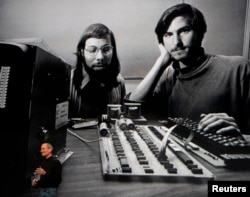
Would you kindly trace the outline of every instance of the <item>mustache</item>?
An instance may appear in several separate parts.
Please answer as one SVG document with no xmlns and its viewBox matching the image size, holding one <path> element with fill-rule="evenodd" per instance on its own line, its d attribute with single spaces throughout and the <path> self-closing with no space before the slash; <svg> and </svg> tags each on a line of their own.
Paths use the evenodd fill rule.
<svg viewBox="0 0 250 197">
<path fill-rule="evenodd" d="M 106 65 L 105 61 L 101 60 L 97 60 L 99 61 L 95 61 L 94 64 L 94 65 L 98 66 L 102 65 Z"/>
<path fill-rule="evenodd" d="M 172 49 L 171 48 L 171 52 L 175 52 L 180 50 L 184 50 L 186 48 L 183 46 L 179 47 L 176 47 Z"/>
</svg>

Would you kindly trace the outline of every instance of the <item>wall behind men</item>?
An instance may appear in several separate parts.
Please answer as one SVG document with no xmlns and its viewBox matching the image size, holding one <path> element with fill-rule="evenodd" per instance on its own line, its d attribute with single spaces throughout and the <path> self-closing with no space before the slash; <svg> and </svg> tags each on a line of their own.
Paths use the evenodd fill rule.
<svg viewBox="0 0 250 197">
<path fill-rule="evenodd" d="M 42 38 L 56 54 L 57 54 L 74 67 L 75 62 L 75 58 L 74 54 L 77 43 L 84 29 L 89 25 L 93 23 L 100 22 L 106 24 L 115 34 L 117 45 L 119 58 L 121 62 L 123 76 L 128 77 L 144 77 L 159 55 L 157 39 L 154 30 L 156 24 L 163 11 L 168 7 L 181 2 L 191 3 L 202 11 L 206 18 L 208 25 L 208 31 L 205 37 L 204 45 L 208 53 L 218 53 L 228 55 L 242 55 L 246 7 L 247 0 L 240 0 L 238 1 L 230 0 L 128 0 L 29 0 L 0 0 L 0 39 L 25 38 Z"/>
</svg>

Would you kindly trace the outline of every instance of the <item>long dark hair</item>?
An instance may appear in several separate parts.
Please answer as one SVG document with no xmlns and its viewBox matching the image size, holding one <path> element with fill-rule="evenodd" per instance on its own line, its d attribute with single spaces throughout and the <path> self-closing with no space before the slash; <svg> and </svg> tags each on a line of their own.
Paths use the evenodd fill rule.
<svg viewBox="0 0 250 197">
<path fill-rule="evenodd" d="M 192 23 L 191 23 L 193 30 L 197 32 L 199 41 L 201 43 L 203 39 L 205 32 L 207 31 L 207 27 L 205 19 L 202 13 L 196 8 L 188 4 L 182 3 L 183 4 L 178 4 L 167 9 L 163 12 L 159 20 L 155 29 L 155 32 L 157 36 L 158 40 L 159 43 L 163 43 L 163 37 L 170 25 L 173 19 L 178 16 L 190 16 L 192 20 Z"/>
<path fill-rule="evenodd" d="M 76 89 L 79 89 L 81 85 L 82 79 L 83 79 L 82 66 L 84 66 L 86 70 L 89 74 L 91 78 L 96 78 L 95 80 L 103 81 L 104 82 L 109 86 L 113 86 L 117 84 L 117 76 L 120 72 L 120 63 L 117 54 L 116 44 L 113 32 L 106 26 L 100 23 L 96 23 L 87 27 L 83 33 L 77 45 L 77 52 L 75 53 L 77 56 L 77 60 L 76 67 L 74 71 L 73 80 L 73 84 L 75 85 Z M 112 59 L 110 65 L 106 69 L 102 71 L 97 74 L 93 71 L 93 73 L 86 65 L 85 59 L 81 54 L 81 50 L 85 48 L 85 44 L 87 39 L 92 38 L 107 38 L 109 35 L 111 39 L 111 43 L 113 47 L 113 54 Z"/>
</svg>

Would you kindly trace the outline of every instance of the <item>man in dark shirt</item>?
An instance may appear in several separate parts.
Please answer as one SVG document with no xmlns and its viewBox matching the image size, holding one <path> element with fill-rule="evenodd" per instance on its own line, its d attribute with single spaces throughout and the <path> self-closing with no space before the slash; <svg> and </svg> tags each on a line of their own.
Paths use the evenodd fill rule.
<svg viewBox="0 0 250 197">
<path fill-rule="evenodd" d="M 53 157 L 53 146 L 49 143 L 42 143 L 40 153 L 41 151 L 41 154 L 44 159 L 39 167 L 35 169 L 34 175 L 35 175 L 32 180 L 32 186 L 35 186 L 41 188 L 39 195 L 39 197 L 56 197 L 57 195 L 57 189 L 62 180 L 62 175 L 61 177 L 62 171 L 62 165 L 59 160 Z"/>
<path fill-rule="evenodd" d="M 142 109 L 156 116 L 161 115 L 160 119 L 167 117 L 179 117 L 191 119 L 198 122 L 198 129 L 207 132 L 215 132 L 219 134 L 233 133 L 236 134 L 243 133 L 247 134 L 250 130 L 250 85 L 250 62 L 246 58 L 238 56 L 231 56 L 211 54 L 207 54 L 202 46 L 202 41 L 204 37 L 207 27 L 205 19 L 201 11 L 191 5 L 182 3 L 173 6 L 165 10 L 159 20 L 155 29 L 159 44 L 160 54 L 155 63 L 148 73 L 136 88 L 127 96 L 127 100 L 135 102 L 141 102 L 143 106 Z"/>
</svg>

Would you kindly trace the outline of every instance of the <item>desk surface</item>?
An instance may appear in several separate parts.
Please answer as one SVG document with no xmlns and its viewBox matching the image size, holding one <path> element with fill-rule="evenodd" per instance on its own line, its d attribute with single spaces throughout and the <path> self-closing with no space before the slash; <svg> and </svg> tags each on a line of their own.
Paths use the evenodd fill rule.
<svg viewBox="0 0 250 197">
<path fill-rule="evenodd" d="M 63 180 L 58 189 L 58 196 L 63 197 L 103 197 L 108 196 L 117 197 L 115 196 L 124 197 L 161 197 L 165 196 L 172 197 L 181 197 L 185 196 L 200 197 L 207 197 L 207 181 L 197 182 L 193 182 L 182 180 L 173 182 L 159 182 L 121 181 L 107 181 L 103 180 L 102 171 L 99 142 L 86 143 L 69 133 L 68 132 L 65 146 L 75 153 L 63 164 Z M 198 160 L 216 176 L 215 180 L 239 181 L 243 181 L 245 180 L 250 181 L 250 166 L 248 170 L 237 169 L 239 170 L 232 170 L 222 167 L 216 168 L 201 160 Z M 81 129 L 73 131 L 83 139 L 93 140 L 98 138 L 97 129 Z M 38 190 L 34 188 L 30 188 L 22 197 L 36 197 L 38 194 Z"/>
<path fill-rule="evenodd" d="M 96 196 L 130 196 L 132 197 L 141 196 L 145 197 L 150 196 L 187 196 L 198 197 L 207 196 L 207 183 L 205 182 L 191 183 L 186 181 L 172 182 L 143 182 L 135 181 L 131 182 L 115 181 L 104 181 L 102 175 L 101 159 L 100 156 L 99 142 L 85 143 L 80 140 L 76 137 L 68 133 L 67 138 L 67 143 L 66 147 L 75 153 L 64 163 L 63 170 L 63 181 L 59 188 L 59 196 L 64 197 L 91 196 L 91 197 Z M 232 170 L 225 168 L 215 168 L 207 163 L 200 161 L 216 176 L 215 180 L 250 180 L 250 170 Z M 81 129 L 79 130 L 73 130 L 76 134 L 85 139 L 92 140 L 98 138 L 97 129 Z"/>
</svg>

